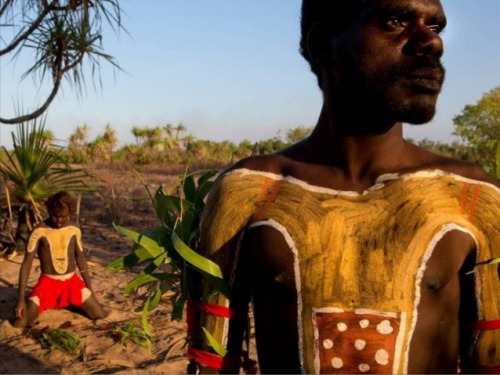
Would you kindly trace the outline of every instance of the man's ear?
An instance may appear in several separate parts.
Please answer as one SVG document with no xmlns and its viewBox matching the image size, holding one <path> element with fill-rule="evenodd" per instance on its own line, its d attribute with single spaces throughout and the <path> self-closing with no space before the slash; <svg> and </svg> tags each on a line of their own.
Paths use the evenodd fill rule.
<svg viewBox="0 0 500 375">
<path fill-rule="evenodd" d="M 307 52 L 312 59 L 319 65 L 324 65 L 331 62 L 331 36 L 329 31 L 325 25 L 321 23 L 314 23 L 310 28 L 307 37 L 306 44 Z"/>
</svg>

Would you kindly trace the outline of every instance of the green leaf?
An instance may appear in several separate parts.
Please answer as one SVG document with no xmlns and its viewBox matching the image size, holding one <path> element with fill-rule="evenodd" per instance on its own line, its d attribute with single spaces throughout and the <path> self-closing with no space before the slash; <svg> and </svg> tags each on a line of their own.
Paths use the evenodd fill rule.
<svg viewBox="0 0 500 375">
<path fill-rule="evenodd" d="M 221 293 L 229 299 L 231 299 L 231 291 L 230 287 L 226 281 L 224 279 L 213 276 L 200 270 L 196 270 L 203 275 L 205 279 L 211 283 L 215 288 L 216 290 L 213 294 Z"/>
<path fill-rule="evenodd" d="M 167 257 L 167 255 L 168 254 L 164 253 L 162 254 L 161 254 L 150 263 L 143 271 L 143 273 L 148 274 L 152 273 L 153 272 L 159 267 L 163 264 Z"/>
<path fill-rule="evenodd" d="M 123 291 L 124 295 L 128 295 L 139 287 L 145 284 L 162 280 L 163 279 L 157 276 L 159 275 L 146 274 L 138 277 L 129 282 L 126 286 Z"/>
<path fill-rule="evenodd" d="M 174 231 L 172 234 L 172 240 L 174 247 L 177 251 L 186 261 L 194 266 L 198 269 L 203 271 L 208 274 L 223 279 L 222 273 L 219 266 L 210 260 L 202 256 L 191 249 L 183 242 Z"/>
<path fill-rule="evenodd" d="M 209 344 L 219 356 L 223 357 L 227 355 L 227 350 L 219 343 L 217 341 L 204 327 L 202 327 L 203 331 L 204 332 L 209 343 Z"/>
<path fill-rule="evenodd" d="M 108 264 L 105 268 L 105 269 L 110 270 L 121 270 L 125 269 L 125 256 L 123 256 L 119 258 Z"/>
<path fill-rule="evenodd" d="M 149 336 L 151 336 L 151 331 L 150 326 L 148 320 L 148 314 L 150 310 L 149 308 L 150 298 L 151 297 L 148 297 L 144 304 L 144 307 L 142 311 L 142 316 L 141 320 L 145 333 Z"/>
<path fill-rule="evenodd" d="M 478 266 L 482 266 L 491 265 L 500 264 L 500 257 L 496 257 L 483 262 L 476 263 L 475 268 L 472 270 L 466 273 L 466 275 L 473 274 L 476 270 Z"/>
<path fill-rule="evenodd" d="M 217 171 L 215 170 L 209 170 L 201 175 L 198 180 L 198 185 L 200 188 L 204 186 L 205 184 L 205 183 L 209 182 L 209 180 L 217 174 Z M 203 197 L 205 196 L 203 195 L 202 195 Z"/>
<path fill-rule="evenodd" d="M 171 299 L 173 306 L 172 312 L 171 315 L 171 320 L 181 320 L 182 318 L 184 307 L 186 301 L 187 300 L 180 295 L 177 295 L 176 298 Z"/>
<path fill-rule="evenodd" d="M 113 224 L 114 229 L 118 232 L 125 235 L 133 240 L 143 248 L 148 251 L 150 255 L 156 258 L 161 254 L 165 253 L 165 249 L 161 246 L 154 240 L 141 233 L 136 232 L 117 225 Z"/>
<path fill-rule="evenodd" d="M 180 201 L 179 197 L 174 196 L 170 195 L 160 195 L 156 194 L 154 202 L 155 202 L 155 209 L 159 218 L 167 227 L 171 229 L 175 225 L 175 221 L 180 211 Z"/>
</svg>

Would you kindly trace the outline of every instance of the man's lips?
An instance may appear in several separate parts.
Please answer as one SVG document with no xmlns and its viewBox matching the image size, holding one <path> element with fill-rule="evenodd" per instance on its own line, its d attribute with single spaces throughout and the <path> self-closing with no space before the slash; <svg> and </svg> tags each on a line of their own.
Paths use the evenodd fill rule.
<svg viewBox="0 0 500 375">
<path fill-rule="evenodd" d="M 425 91 L 434 92 L 439 92 L 441 88 L 442 84 L 444 80 L 444 75 L 441 71 L 437 71 L 421 71 L 413 72 L 409 74 L 405 75 L 405 80 L 410 81 L 411 85 L 419 88 Z"/>
</svg>

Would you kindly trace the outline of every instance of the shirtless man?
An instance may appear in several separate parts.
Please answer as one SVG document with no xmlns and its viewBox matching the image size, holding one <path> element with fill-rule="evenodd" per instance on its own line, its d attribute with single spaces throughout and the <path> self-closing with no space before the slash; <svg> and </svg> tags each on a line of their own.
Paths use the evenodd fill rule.
<svg viewBox="0 0 500 375">
<path fill-rule="evenodd" d="M 74 210 L 74 204 L 71 196 L 65 192 L 60 192 L 49 198 L 46 204 L 49 214 L 49 218 L 37 226 L 30 235 L 27 248 L 20 272 L 18 298 L 15 310 L 16 319 L 12 325 L 19 327 L 23 327 L 31 325 L 38 315 L 47 309 L 64 308 L 70 305 L 81 308 L 90 319 L 104 318 L 107 314 L 98 302 L 92 292 L 92 288 L 82 244 L 80 229 L 70 222 L 70 216 Z M 39 257 L 42 273 L 39 280 L 33 289 L 28 299 L 25 302 L 25 291 L 35 254 Z M 82 279 L 75 273 L 77 265 Z"/>
<path fill-rule="evenodd" d="M 500 371 L 500 286 L 498 265 L 487 265 L 488 260 L 500 256 L 500 183 L 476 166 L 435 155 L 404 141 L 401 123 L 422 124 L 432 120 L 445 73 L 440 61 L 444 47 L 440 35 L 447 23 L 440 0 L 303 0 L 301 52 L 315 73 L 323 95 L 323 105 L 317 124 L 310 137 L 277 154 L 244 159 L 219 178 L 209 196 L 202 223 L 202 251 L 218 263 L 232 287 L 230 302 L 206 283 L 200 324 L 221 343 L 227 345 L 228 354 L 220 359 L 204 336 L 189 349 L 191 359 L 224 372 L 238 372 L 246 323 L 244 319 L 250 300 L 253 304 L 259 365 L 262 373 L 439 373 Z M 219 313 L 208 312 L 206 301 L 219 307 Z"/>
</svg>

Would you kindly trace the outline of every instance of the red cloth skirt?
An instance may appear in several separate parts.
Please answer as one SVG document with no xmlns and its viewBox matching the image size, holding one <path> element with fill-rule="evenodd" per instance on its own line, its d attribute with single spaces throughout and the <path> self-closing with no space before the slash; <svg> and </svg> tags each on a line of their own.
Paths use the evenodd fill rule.
<svg viewBox="0 0 500 375">
<path fill-rule="evenodd" d="M 31 292 L 30 297 L 38 297 L 40 303 L 38 307 L 38 312 L 40 313 L 48 309 L 64 308 L 70 305 L 78 307 L 81 307 L 82 303 L 82 289 L 86 288 L 86 286 L 82 279 L 75 273 L 72 277 L 66 280 L 58 280 L 44 274 L 41 275 L 37 283 Z"/>
</svg>

